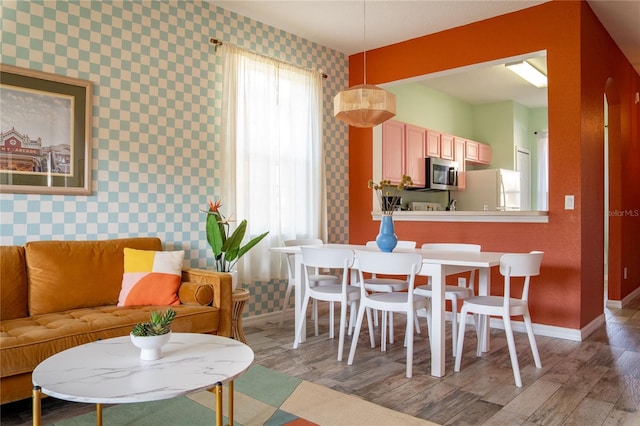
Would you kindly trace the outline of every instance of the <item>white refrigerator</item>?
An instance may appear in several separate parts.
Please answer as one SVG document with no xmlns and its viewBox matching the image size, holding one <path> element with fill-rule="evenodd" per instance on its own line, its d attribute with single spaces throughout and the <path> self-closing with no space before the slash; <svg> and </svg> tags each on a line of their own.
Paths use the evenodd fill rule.
<svg viewBox="0 0 640 426">
<path fill-rule="evenodd" d="M 450 197 L 456 199 L 457 210 L 462 211 L 515 211 L 520 210 L 520 173 L 516 171 L 504 169 L 488 169 L 484 170 L 474 170 L 465 172 L 465 190 L 452 192 Z"/>
</svg>

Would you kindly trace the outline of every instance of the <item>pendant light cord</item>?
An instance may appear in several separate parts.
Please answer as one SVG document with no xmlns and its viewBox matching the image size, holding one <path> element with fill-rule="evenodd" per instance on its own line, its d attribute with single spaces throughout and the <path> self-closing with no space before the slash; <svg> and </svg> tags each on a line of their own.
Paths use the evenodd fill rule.
<svg viewBox="0 0 640 426">
<path fill-rule="evenodd" d="M 367 51 L 366 44 L 366 0 L 363 0 L 363 81 L 364 85 L 366 85 L 367 81 L 366 80 L 366 49 Z"/>
</svg>

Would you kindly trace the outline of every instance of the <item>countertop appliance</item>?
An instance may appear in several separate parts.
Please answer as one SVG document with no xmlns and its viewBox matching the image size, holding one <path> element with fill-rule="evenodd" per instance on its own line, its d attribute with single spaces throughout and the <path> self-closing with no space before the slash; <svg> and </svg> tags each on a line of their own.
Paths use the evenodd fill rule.
<svg viewBox="0 0 640 426">
<path fill-rule="evenodd" d="M 427 202 L 411 202 L 411 210 L 414 211 L 441 211 L 443 206 L 439 203 Z"/>
<path fill-rule="evenodd" d="M 422 191 L 428 191 L 439 190 L 443 191 L 448 190 L 458 190 L 458 163 L 453 161 L 445 160 L 439 158 L 427 157 L 425 158 L 426 166 L 426 183 L 425 188 L 417 188 L 411 190 Z"/>
<path fill-rule="evenodd" d="M 483 170 L 474 170 L 465 172 L 465 190 L 456 192 L 451 194 L 457 201 L 457 209 L 463 211 L 515 211 L 520 210 L 521 206 L 520 201 L 520 173 L 516 171 L 504 169 L 487 169 Z"/>
</svg>

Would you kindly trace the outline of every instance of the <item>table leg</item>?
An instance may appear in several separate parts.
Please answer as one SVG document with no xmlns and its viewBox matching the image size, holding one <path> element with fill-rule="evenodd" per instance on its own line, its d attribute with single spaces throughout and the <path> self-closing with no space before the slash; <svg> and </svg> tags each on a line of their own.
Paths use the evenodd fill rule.
<svg viewBox="0 0 640 426">
<path fill-rule="evenodd" d="M 429 337 L 431 349 L 431 375 L 437 377 L 443 377 L 445 374 L 445 300 L 444 296 L 445 290 L 445 273 L 443 269 L 443 265 L 437 264 L 428 264 L 424 263 L 418 275 L 430 276 L 432 284 L 431 313 L 432 321 L 431 334 Z"/>
<path fill-rule="evenodd" d="M 223 426 L 223 410 L 222 387 L 222 383 L 218 382 L 214 388 L 214 392 L 216 401 L 216 426 Z"/>
<path fill-rule="evenodd" d="M 301 321 L 303 322 L 302 330 L 305 330 L 304 322 L 306 319 L 306 312 L 301 312 L 302 303 L 304 299 L 305 287 L 303 283 L 304 272 L 302 258 L 302 254 L 295 253 L 295 280 L 294 303 L 295 314 L 294 335 Z M 300 339 L 301 343 L 306 341 L 306 333 L 302 332 Z"/>
<path fill-rule="evenodd" d="M 435 266 L 432 276 L 432 296 L 431 301 L 432 323 L 432 336 L 429 337 L 432 341 L 431 350 L 432 357 L 431 374 L 437 377 L 443 377 L 445 374 L 445 312 L 446 308 L 445 303 L 445 276 L 440 265 Z"/>
<path fill-rule="evenodd" d="M 33 426 L 41 426 L 41 397 L 42 395 L 40 386 L 34 386 L 33 390 L 32 411 L 33 422 Z"/>
<path fill-rule="evenodd" d="M 229 426 L 233 426 L 234 422 L 234 383 L 235 382 L 231 381 L 228 384 L 228 390 L 229 394 L 228 399 L 228 424 Z"/>
<path fill-rule="evenodd" d="M 480 268 L 479 273 L 479 295 L 490 295 L 490 268 Z M 490 348 L 489 338 L 490 330 L 490 318 L 488 315 L 486 318 L 486 326 L 484 332 L 484 336 L 482 348 L 481 347 L 482 352 L 488 352 Z"/>
<path fill-rule="evenodd" d="M 102 404 L 98 403 L 96 405 L 96 425 L 98 426 L 102 426 L 102 413 L 103 409 Z"/>
</svg>

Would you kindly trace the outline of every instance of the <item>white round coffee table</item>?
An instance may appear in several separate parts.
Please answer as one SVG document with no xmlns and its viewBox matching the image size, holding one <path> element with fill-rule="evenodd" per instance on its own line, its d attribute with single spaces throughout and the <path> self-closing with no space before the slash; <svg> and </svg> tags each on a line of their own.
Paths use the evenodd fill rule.
<svg viewBox="0 0 640 426">
<path fill-rule="evenodd" d="M 162 348 L 162 357 L 154 361 L 144 361 L 139 358 L 140 350 L 131 343 L 129 336 L 103 340 L 75 347 L 56 354 L 40 363 L 33 372 L 32 381 L 34 385 L 33 412 L 33 425 L 40 425 L 41 413 L 40 401 L 42 394 L 69 401 L 97 404 L 97 425 L 102 423 L 102 404 L 112 404 L 154 401 L 173 398 L 199 391 L 213 389 L 216 397 L 216 425 L 222 425 L 222 383 L 229 383 L 229 423 L 233 425 L 233 380 L 245 372 L 253 362 L 254 354 L 251 348 L 239 341 L 219 336 L 189 333 L 172 333 L 171 340 Z"/>
</svg>

